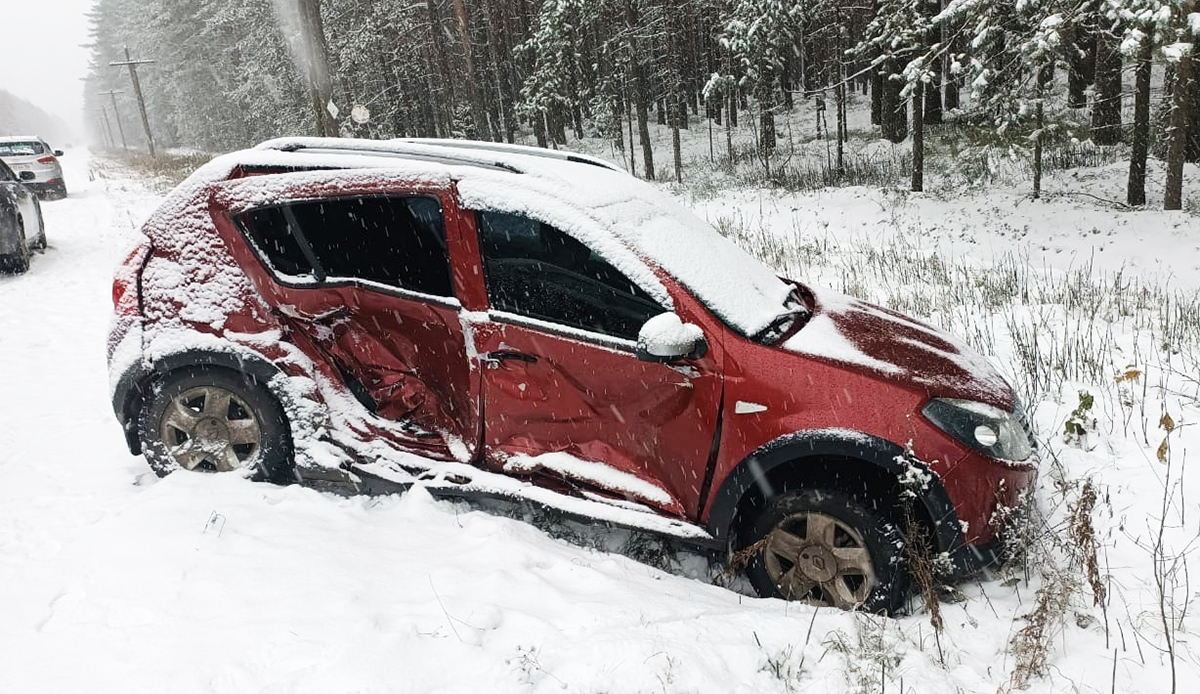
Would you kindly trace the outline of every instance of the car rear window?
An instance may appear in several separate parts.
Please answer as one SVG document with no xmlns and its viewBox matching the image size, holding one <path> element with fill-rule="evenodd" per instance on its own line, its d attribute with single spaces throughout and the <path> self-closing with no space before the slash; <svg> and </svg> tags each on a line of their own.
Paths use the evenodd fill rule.
<svg viewBox="0 0 1200 694">
<path fill-rule="evenodd" d="M 239 220 L 255 245 L 278 273 L 294 276 L 321 277 L 328 280 L 361 279 L 397 288 L 443 297 L 453 297 L 450 267 L 441 204 L 436 198 L 423 196 L 373 196 L 302 202 L 257 209 L 239 216 Z M 301 243 L 307 244 L 318 267 L 314 268 Z"/>
<path fill-rule="evenodd" d="M 26 142 L 0 142 L 0 156 L 17 156 L 38 155 L 46 153 L 46 148 L 42 143 L 34 141 Z"/>
<path fill-rule="evenodd" d="M 247 234 L 259 253 L 276 273 L 290 279 L 315 279 L 313 269 L 299 243 L 291 231 L 283 207 L 268 207 L 251 211 L 237 216 L 237 220 Z"/>
</svg>

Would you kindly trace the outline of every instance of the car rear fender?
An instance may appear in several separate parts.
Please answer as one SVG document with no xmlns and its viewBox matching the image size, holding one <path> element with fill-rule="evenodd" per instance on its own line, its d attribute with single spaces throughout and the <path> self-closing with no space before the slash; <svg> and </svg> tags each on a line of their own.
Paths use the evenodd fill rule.
<svg viewBox="0 0 1200 694">
<path fill-rule="evenodd" d="M 114 412 L 123 429 L 127 445 L 132 455 L 142 453 L 137 428 L 138 418 L 146 396 L 156 379 L 176 369 L 204 365 L 223 368 L 250 376 L 264 385 L 282 371 L 266 358 L 240 353 L 199 350 L 185 350 L 161 357 L 148 367 L 140 362 L 127 367 L 118 379 L 112 397 Z"/>
</svg>

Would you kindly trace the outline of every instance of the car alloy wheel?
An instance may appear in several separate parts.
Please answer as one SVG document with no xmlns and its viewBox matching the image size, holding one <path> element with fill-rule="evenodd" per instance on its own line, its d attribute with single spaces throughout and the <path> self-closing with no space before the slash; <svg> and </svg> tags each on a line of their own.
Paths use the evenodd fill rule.
<svg viewBox="0 0 1200 694">
<path fill-rule="evenodd" d="M 187 471 L 226 472 L 254 466 L 262 448 L 262 429 L 254 413 L 247 403 L 232 392 L 216 386 L 199 386 L 187 390 L 172 398 L 160 418 L 160 436 L 178 465 Z"/>
<path fill-rule="evenodd" d="M 225 473 L 241 470 L 253 471 L 256 477 L 278 483 L 295 482 L 289 424 L 283 409 L 269 390 L 251 375 L 213 366 L 191 366 L 171 371 L 151 386 L 138 421 L 139 435 L 146 461 L 159 477 L 178 470 Z"/>
<path fill-rule="evenodd" d="M 832 516 L 814 510 L 789 515 L 767 536 L 763 556 L 766 572 L 783 597 L 789 600 L 799 600 L 848 610 L 865 603 L 875 585 L 875 574 L 871 558 L 860 532 Z"/>
<path fill-rule="evenodd" d="M 904 543 L 902 535 L 882 499 L 865 502 L 840 490 L 824 489 L 803 489 L 784 493 L 768 501 L 763 509 L 740 534 L 740 546 L 752 551 L 745 572 L 760 595 L 849 610 L 895 613 L 901 611 L 910 582 L 900 560 Z"/>
</svg>

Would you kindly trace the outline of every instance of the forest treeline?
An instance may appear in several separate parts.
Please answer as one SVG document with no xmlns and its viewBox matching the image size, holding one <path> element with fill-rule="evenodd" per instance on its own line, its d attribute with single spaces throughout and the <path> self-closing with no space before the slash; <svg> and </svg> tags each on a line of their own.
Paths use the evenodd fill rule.
<svg viewBox="0 0 1200 694">
<path fill-rule="evenodd" d="M 1099 146 L 1130 143 L 1129 205 L 1146 204 L 1144 181 L 1148 153 L 1167 159 L 1167 209 L 1179 209 L 1183 161 L 1200 161 L 1200 78 L 1195 46 L 1200 30 L 1198 0 L 100 0 L 94 12 L 93 64 L 87 91 L 95 138 L 139 144 L 145 139 L 126 69 L 110 65 L 126 55 L 156 62 L 140 67 L 150 128 L 161 144 L 219 152 L 284 134 L 308 133 L 379 138 L 403 136 L 464 137 L 511 142 L 528 132 L 544 147 L 587 136 L 610 138 L 638 175 L 652 179 L 663 166 L 655 163 L 649 128 L 655 122 L 673 131 L 674 174 L 682 174 L 679 131 L 706 119 L 723 128 L 752 125 L 756 156 L 769 170 L 777 138 L 776 115 L 799 99 L 820 97 L 833 115 L 839 154 L 847 133 L 846 106 L 851 89 L 870 96 L 872 122 L 881 138 L 913 142 L 913 189 L 922 189 L 925 127 L 948 118 L 1028 141 L 1033 156 L 1035 195 L 1040 188 L 1041 152 L 1066 120 L 1089 123 L 1088 136 Z M 1123 123 L 1122 94 L 1133 93 L 1133 116 Z"/>
</svg>

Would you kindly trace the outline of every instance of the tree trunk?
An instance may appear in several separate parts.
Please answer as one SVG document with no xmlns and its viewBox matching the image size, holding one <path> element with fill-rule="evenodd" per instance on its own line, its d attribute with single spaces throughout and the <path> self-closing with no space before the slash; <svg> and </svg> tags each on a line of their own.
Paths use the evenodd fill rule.
<svg viewBox="0 0 1200 694">
<path fill-rule="evenodd" d="M 315 120 L 315 127 L 318 135 L 324 137 L 337 137 L 339 132 L 336 120 L 330 111 L 329 106 L 332 102 L 332 83 L 330 72 L 329 54 L 325 35 L 320 0 L 298 0 L 298 7 L 303 47 L 307 61 L 306 78 Z"/>
<path fill-rule="evenodd" d="M 1051 84 L 1053 64 L 1042 67 L 1038 74 L 1037 91 L 1037 101 L 1035 109 L 1035 123 L 1036 131 L 1034 139 L 1033 184 L 1033 198 L 1037 199 L 1041 197 L 1043 172 L 1043 145 L 1045 133 L 1044 102 L 1047 85 Z"/>
<path fill-rule="evenodd" d="M 944 86 L 944 102 L 943 106 L 944 110 L 952 110 L 960 108 L 960 92 L 956 77 L 948 74 Z"/>
<path fill-rule="evenodd" d="M 934 70 L 929 83 L 921 87 L 924 93 L 923 116 L 924 123 L 934 125 L 943 124 L 943 108 L 941 88 L 942 78 L 939 70 Z"/>
<path fill-rule="evenodd" d="M 538 112 L 533 115 L 531 119 L 536 142 L 538 147 L 544 148 L 548 148 L 549 144 L 544 119 L 544 113 Z"/>
<path fill-rule="evenodd" d="M 438 115 L 439 129 L 443 137 L 451 137 L 454 132 L 454 110 L 455 98 L 454 85 L 456 81 L 450 75 L 449 64 L 443 42 L 442 25 L 441 18 L 435 0 L 427 0 L 426 5 L 429 21 L 430 40 L 434 48 L 433 54 L 436 61 L 436 77 L 434 81 L 437 86 L 437 93 L 441 98 L 435 98 L 441 111 Z"/>
<path fill-rule="evenodd" d="M 764 162 L 774 153 L 776 145 L 776 133 L 774 111 L 774 90 L 773 79 L 768 75 L 763 75 L 755 85 L 755 97 L 759 110 L 759 140 L 758 144 L 759 156 L 763 158 Z"/>
<path fill-rule="evenodd" d="M 900 80 L 890 78 L 896 71 L 895 61 L 889 61 L 885 63 L 883 82 L 881 93 L 881 127 L 883 137 L 894 143 L 901 143 L 907 136 L 907 126 L 908 112 L 907 105 L 901 98 L 903 84 Z"/>
<path fill-rule="evenodd" d="M 1182 186 L 1186 144 L 1188 136 L 1189 115 L 1188 111 L 1189 91 L 1195 87 L 1195 59 L 1194 51 L 1197 43 L 1193 42 L 1191 49 L 1176 65 L 1170 126 L 1168 132 L 1169 142 L 1164 203 L 1164 210 L 1182 210 Z"/>
<path fill-rule="evenodd" d="M 515 142 L 515 117 L 506 86 L 506 65 L 509 61 L 506 51 L 503 46 L 504 27 L 497 15 L 494 0 L 484 0 L 483 4 L 487 22 L 488 45 L 489 55 L 495 83 L 495 109 L 498 115 L 499 123 L 498 129 L 502 129 L 505 141 L 511 144 Z"/>
<path fill-rule="evenodd" d="M 1094 18 L 1087 16 L 1075 24 L 1072 32 L 1073 36 L 1069 46 L 1068 63 L 1069 68 L 1068 81 L 1068 107 L 1073 108 L 1083 108 L 1087 106 L 1086 90 L 1094 81 L 1096 58 L 1096 42 Z"/>
<path fill-rule="evenodd" d="M 1095 73 L 1095 88 L 1092 115 L 1092 134 L 1095 144 L 1105 146 L 1117 145 L 1122 139 L 1121 122 L 1122 57 L 1120 53 L 1116 26 L 1105 23 L 1104 30 L 1097 37 Z"/>
<path fill-rule="evenodd" d="M 928 65 L 931 79 L 920 88 L 924 93 L 923 116 L 923 123 L 927 124 L 936 125 L 943 123 L 943 108 L 941 87 L 943 80 L 943 61 L 939 59 Z M 942 4 L 941 0 L 925 0 L 925 16 L 931 20 L 940 13 Z M 942 35 L 940 30 L 936 33 L 930 32 L 928 47 L 932 47 L 936 43 L 941 43 Z"/>
<path fill-rule="evenodd" d="M 880 72 L 883 66 L 878 66 L 870 70 L 871 80 L 871 106 L 870 121 L 873 126 L 882 126 L 882 104 L 883 78 Z"/>
<path fill-rule="evenodd" d="M 638 122 L 639 139 L 643 152 L 645 175 L 646 180 L 655 180 L 652 144 L 650 138 L 648 123 L 649 115 L 649 87 L 638 44 L 639 19 L 635 0 L 626 0 L 626 20 L 630 53 L 633 58 L 631 65 L 634 78 L 635 106 Z"/>
<path fill-rule="evenodd" d="M 567 143 L 565 132 L 566 120 L 564 116 L 564 109 L 561 104 L 555 103 L 551 105 L 546 113 L 546 120 L 548 132 L 551 141 L 554 145 L 563 146 Z"/>
<path fill-rule="evenodd" d="M 1145 180 L 1149 145 L 1150 125 L 1150 94 L 1153 52 L 1152 32 L 1144 35 L 1139 49 L 1135 80 L 1135 101 L 1134 124 L 1132 136 L 1132 147 L 1127 186 L 1127 203 L 1131 206 L 1142 206 L 1146 204 Z"/>
<path fill-rule="evenodd" d="M 466 68 L 465 80 L 477 138 L 481 139 L 500 140 L 499 135 L 492 130 L 479 86 L 470 32 L 469 18 L 464 0 L 452 0 L 456 28 L 459 36 Z"/>
<path fill-rule="evenodd" d="M 1186 162 L 1200 163 L 1200 77 L 1197 73 L 1197 57 L 1195 53 L 1200 42 L 1193 38 L 1192 51 L 1192 62 L 1190 86 L 1187 90 L 1187 111 L 1189 115 L 1186 140 L 1184 148 L 1184 158 Z M 1193 3 L 1193 12 L 1196 6 Z"/>
<path fill-rule="evenodd" d="M 836 45 L 837 57 L 835 62 L 836 72 L 836 84 L 835 91 L 837 132 L 836 155 L 836 171 L 839 177 L 844 176 L 844 152 L 847 135 L 847 74 L 845 59 L 845 46 L 847 39 L 847 31 L 840 13 L 838 19 L 838 40 Z"/>
<path fill-rule="evenodd" d="M 924 104 L 925 100 L 924 93 L 926 85 L 919 80 L 911 98 L 913 111 L 912 122 L 912 132 L 913 136 L 912 149 L 912 170 L 911 191 L 916 192 L 923 192 L 924 150 L 923 144 L 924 126 Z"/>
</svg>

